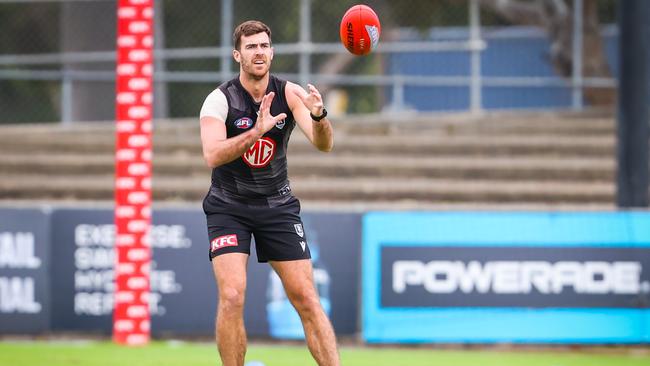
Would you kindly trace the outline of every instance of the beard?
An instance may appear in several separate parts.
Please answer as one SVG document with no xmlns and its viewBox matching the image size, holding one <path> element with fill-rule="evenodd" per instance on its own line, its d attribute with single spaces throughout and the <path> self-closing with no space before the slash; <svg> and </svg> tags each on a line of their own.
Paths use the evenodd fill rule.
<svg viewBox="0 0 650 366">
<path fill-rule="evenodd" d="M 258 68 L 254 63 L 255 60 L 252 61 L 248 62 L 242 62 L 242 71 L 244 71 L 249 78 L 256 80 L 260 80 L 264 78 L 269 72 L 270 66 L 266 60 L 263 68 Z"/>
</svg>

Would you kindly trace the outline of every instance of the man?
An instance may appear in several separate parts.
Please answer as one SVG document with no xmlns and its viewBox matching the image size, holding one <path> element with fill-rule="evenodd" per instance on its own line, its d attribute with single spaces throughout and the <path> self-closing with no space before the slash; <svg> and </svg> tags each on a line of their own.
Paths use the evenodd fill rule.
<svg viewBox="0 0 650 366">
<path fill-rule="evenodd" d="M 243 319 L 244 298 L 247 280 L 246 269 L 253 235 L 258 262 L 269 262 L 281 279 L 289 300 L 299 313 L 310 352 L 319 365 L 340 365 L 334 331 L 321 305 L 314 285 L 309 248 L 300 217 L 300 203 L 293 195 L 287 177 L 286 151 L 290 134 L 296 124 L 318 150 L 329 152 L 333 145 L 332 127 L 326 116 L 321 95 L 313 85 L 308 85 L 308 92 L 298 85 L 278 79 L 269 73 L 273 52 L 270 28 L 258 21 L 247 21 L 236 27 L 233 36 L 234 46 L 233 57 L 240 65 L 240 76 L 221 85 L 206 98 L 200 113 L 201 137 L 204 158 L 212 170 L 212 184 L 203 204 L 207 219 L 210 247 L 210 255 L 219 293 L 216 327 L 216 342 L 224 366 L 244 365 L 247 340 Z"/>
</svg>

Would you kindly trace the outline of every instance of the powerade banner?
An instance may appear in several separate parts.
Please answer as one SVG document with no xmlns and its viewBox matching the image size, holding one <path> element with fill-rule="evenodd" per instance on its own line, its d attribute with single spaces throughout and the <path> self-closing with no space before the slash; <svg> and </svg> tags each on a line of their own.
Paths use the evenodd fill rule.
<svg viewBox="0 0 650 366">
<path fill-rule="evenodd" d="M 49 327 L 50 305 L 48 281 L 50 241 L 49 242 L 49 222 L 47 214 L 41 210 L 31 209 L 0 209 L 0 334 L 7 333 L 35 334 L 46 331 Z"/>
<path fill-rule="evenodd" d="M 217 292 L 210 260 L 205 216 L 201 210 L 160 209 L 153 212 L 150 311 L 153 335 L 195 335 L 208 336 L 213 334 L 217 299 Z M 114 235 L 113 212 L 109 210 L 58 209 L 52 215 L 52 268 L 51 273 L 52 305 L 52 329 L 56 331 L 82 331 L 110 334 L 113 303 Z M 352 334 L 357 332 L 357 319 L 361 216 L 357 214 L 304 213 L 303 217 L 305 234 L 313 256 L 315 281 L 320 292 L 324 306 L 330 315 L 337 334 Z M 245 320 L 248 334 L 252 336 L 268 336 L 286 339 L 299 339 L 303 337 L 301 323 L 268 264 L 259 264 L 253 251 L 248 266 Z"/>
<path fill-rule="evenodd" d="M 367 342 L 462 342 L 631 343 L 650 342 L 650 213 L 470 213 L 371 213 L 364 217 L 363 240 L 363 335 Z"/>
<path fill-rule="evenodd" d="M 433 252 L 431 248 L 413 247 L 384 247 L 381 251 L 381 306 L 386 307 L 517 307 L 540 308 L 556 307 L 569 308 L 643 308 L 648 306 L 648 295 L 650 288 L 650 249 L 612 248 L 563 248 L 559 249 L 520 247 L 483 247 L 457 246 L 453 247 L 437 247 Z"/>
</svg>

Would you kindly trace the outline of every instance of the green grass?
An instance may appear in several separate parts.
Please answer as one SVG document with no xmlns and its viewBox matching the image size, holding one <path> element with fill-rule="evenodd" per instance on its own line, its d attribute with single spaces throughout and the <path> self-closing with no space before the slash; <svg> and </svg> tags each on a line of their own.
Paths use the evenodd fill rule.
<svg viewBox="0 0 650 366">
<path fill-rule="evenodd" d="M 587 348 L 585 352 L 560 350 L 554 351 L 457 350 L 365 347 L 361 348 L 343 347 L 341 351 L 342 364 L 350 366 L 527 366 L 650 366 L 650 350 L 610 350 L 594 352 Z M 109 342 L 87 342 L 0 342 L 0 366 L 112 366 L 116 365 L 159 366 L 210 366 L 220 365 L 216 348 L 209 344 L 178 342 L 154 342 L 145 347 L 133 348 L 117 346 Z M 306 348 L 301 346 L 273 346 L 251 345 L 247 354 L 247 360 L 260 360 L 267 366 L 290 366 L 315 365 Z"/>
</svg>

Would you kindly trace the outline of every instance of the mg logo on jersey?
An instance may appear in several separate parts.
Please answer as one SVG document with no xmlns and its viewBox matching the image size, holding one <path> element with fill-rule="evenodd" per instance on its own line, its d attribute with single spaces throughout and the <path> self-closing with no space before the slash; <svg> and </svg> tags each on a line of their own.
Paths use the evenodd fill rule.
<svg viewBox="0 0 650 366">
<path fill-rule="evenodd" d="M 231 235 L 227 235 L 221 236 L 216 238 L 211 241 L 211 252 L 213 252 L 224 247 L 233 246 L 237 246 L 238 244 L 237 238 L 236 234 L 229 234 Z"/>
<path fill-rule="evenodd" d="M 247 151 L 242 157 L 242 158 L 246 164 L 253 168 L 261 168 L 267 166 L 273 158 L 275 152 L 276 142 L 270 138 L 266 137 L 262 137 L 252 146 Z"/>
</svg>

